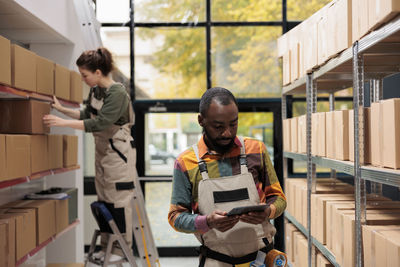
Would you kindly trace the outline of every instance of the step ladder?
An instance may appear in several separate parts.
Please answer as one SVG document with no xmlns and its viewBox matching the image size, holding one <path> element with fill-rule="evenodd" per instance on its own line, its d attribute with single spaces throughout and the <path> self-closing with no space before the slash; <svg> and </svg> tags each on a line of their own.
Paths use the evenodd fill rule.
<svg viewBox="0 0 400 267">
<path fill-rule="evenodd" d="M 106 267 L 110 264 L 120 266 L 122 267 L 122 262 L 128 262 L 133 267 L 137 267 L 137 262 L 139 262 L 141 267 L 160 267 L 159 257 L 152 233 L 144 202 L 144 199 L 141 188 L 140 183 L 137 181 L 133 190 L 133 195 L 131 203 L 132 207 L 132 217 L 133 234 L 139 256 L 138 258 L 134 258 L 132 249 L 128 247 L 115 222 L 105 204 L 101 202 L 95 202 L 91 204 L 92 211 L 96 219 L 101 215 L 108 223 L 113 233 L 110 233 L 109 242 L 107 248 L 106 255 L 103 262 L 100 261 L 94 258 L 93 255 L 96 245 L 97 239 L 100 234 L 100 230 L 95 230 L 95 231 L 85 264 L 86 267 L 86 262 L 91 262 L 101 266 Z M 125 257 L 121 262 L 109 262 L 108 260 L 112 250 L 112 247 L 115 242 L 119 243 L 124 253 Z M 129 249 L 124 249 L 125 247 Z"/>
</svg>

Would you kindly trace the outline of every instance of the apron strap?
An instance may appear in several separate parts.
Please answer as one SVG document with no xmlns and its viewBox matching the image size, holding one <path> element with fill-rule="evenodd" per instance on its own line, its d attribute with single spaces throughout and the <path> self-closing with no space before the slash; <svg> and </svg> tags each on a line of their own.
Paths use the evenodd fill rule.
<svg viewBox="0 0 400 267">
<path fill-rule="evenodd" d="M 209 179 L 209 175 L 208 174 L 206 162 L 202 159 L 200 159 L 199 155 L 198 146 L 196 144 L 192 146 L 192 147 L 196 156 L 198 162 L 199 170 L 203 180 L 205 180 Z"/>
<path fill-rule="evenodd" d="M 203 245 L 201 246 L 200 247 L 200 255 L 201 255 L 199 267 L 205 266 L 204 265 L 207 257 L 208 258 L 209 258 L 232 265 L 233 266 L 250 262 L 256 259 L 258 251 L 239 257 L 233 257 L 213 250 Z"/>
<path fill-rule="evenodd" d="M 241 144 L 240 153 L 240 160 L 239 158 L 241 169 L 241 174 L 248 173 L 247 162 L 245 148 L 244 140 L 242 136 L 238 136 L 238 138 Z"/>
</svg>

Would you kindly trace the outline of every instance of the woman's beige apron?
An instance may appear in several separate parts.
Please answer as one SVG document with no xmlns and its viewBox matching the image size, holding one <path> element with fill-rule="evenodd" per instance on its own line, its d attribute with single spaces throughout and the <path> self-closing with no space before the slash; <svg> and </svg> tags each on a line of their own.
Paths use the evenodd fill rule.
<svg viewBox="0 0 400 267">
<path fill-rule="evenodd" d="M 209 178 L 207 169 L 201 166 L 205 166 L 205 162 L 199 158 L 198 147 L 193 146 L 199 165 L 199 169 L 201 173 L 202 179 L 199 183 L 198 194 L 199 211 L 201 215 L 206 215 L 210 214 L 217 209 L 224 211 L 228 211 L 236 207 L 260 204 L 260 198 L 252 175 L 248 170 L 247 166 L 244 141 L 242 137 L 238 137 L 241 143 L 240 158 L 241 173 L 237 175 L 214 178 Z M 275 227 L 267 220 L 262 224 L 256 225 L 245 223 L 240 221 L 232 228 L 225 232 L 221 232 L 215 229 L 211 229 L 203 234 L 196 234 L 196 236 L 203 245 L 217 252 L 234 257 L 240 257 L 257 251 L 266 246 L 262 239 L 265 238 L 271 243 L 276 231 Z M 207 258 L 205 262 L 205 267 L 231 267 L 232 265 L 211 258 Z"/>
<path fill-rule="evenodd" d="M 129 100 L 129 122 L 121 126 L 117 125 L 113 125 L 105 130 L 98 132 L 93 132 L 95 144 L 95 183 L 98 200 L 114 205 L 115 210 L 122 211 L 125 222 L 125 230 L 124 237 L 127 242 L 129 247 L 132 245 L 132 206 L 131 201 L 132 197 L 132 193 L 137 176 L 136 167 L 136 150 L 132 145 L 133 139 L 131 135 L 131 128 L 134 123 L 134 115 L 132 106 Z M 90 106 L 99 112 L 104 104 L 104 99 L 97 100 L 92 92 Z M 108 234 L 101 234 L 101 244 L 105 249 L 108 239 Z M 95 114 L 91 113 L 91 117 L 96 118 Z M 114 216 L 115 222 L 119 219 Z M 126 96 L 130 99 L 129 95 Z"/>
</svg>

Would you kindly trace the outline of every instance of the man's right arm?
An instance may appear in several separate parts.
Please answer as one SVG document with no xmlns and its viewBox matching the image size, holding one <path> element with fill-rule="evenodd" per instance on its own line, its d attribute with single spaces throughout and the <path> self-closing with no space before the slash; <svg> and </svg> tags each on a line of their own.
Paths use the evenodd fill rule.
<svg viewBox="0 0 400 267">
<path fill-rule="evenodd" d="M 178 158 L 175 163 L 174 169 L 171 199 L 170 208 L 168 215 L 168 219 L 169 223 L 176 231 L 188 233 L 193 233 L 197 232 L 195 223 L 196 217 L 200 215 L 192 214 L 192 192 L 191 184 L 187 175 Z"/>
</svg>

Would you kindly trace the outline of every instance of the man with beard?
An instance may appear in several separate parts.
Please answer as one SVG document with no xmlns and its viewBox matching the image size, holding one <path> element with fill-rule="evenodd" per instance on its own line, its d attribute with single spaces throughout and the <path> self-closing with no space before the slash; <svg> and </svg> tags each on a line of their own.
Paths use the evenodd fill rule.
<svg viewBox="0 0 400 267">
<path fill-rule="evenodd" d="M 280 185 L 264 143 L 254 139 L 237 136 L 238 120 L 238 106 L 235 98 L 229 90 L 218 87 L 207 90 L 202 96 L 199 107 L 198 121 L 203 130 L 203 135 L 197 144 L 183 152 L 175 161 L 171 202 L 168 218 L 170 224 L 176 231 L 195 234 L 201 244 L 199 266 L 225 267 L 251 263 L 262 252 L 267 253 L 271 250 L 273 237 L 276 231 L 269 221 L 281 215 L 286 207 L 286 199 Z M 266 204 L 266 208 L 261 211 L 253 211 L 237 215 L 229 216 L 228 212 L 235 207 L 249 206 Z"/>
</svg>

